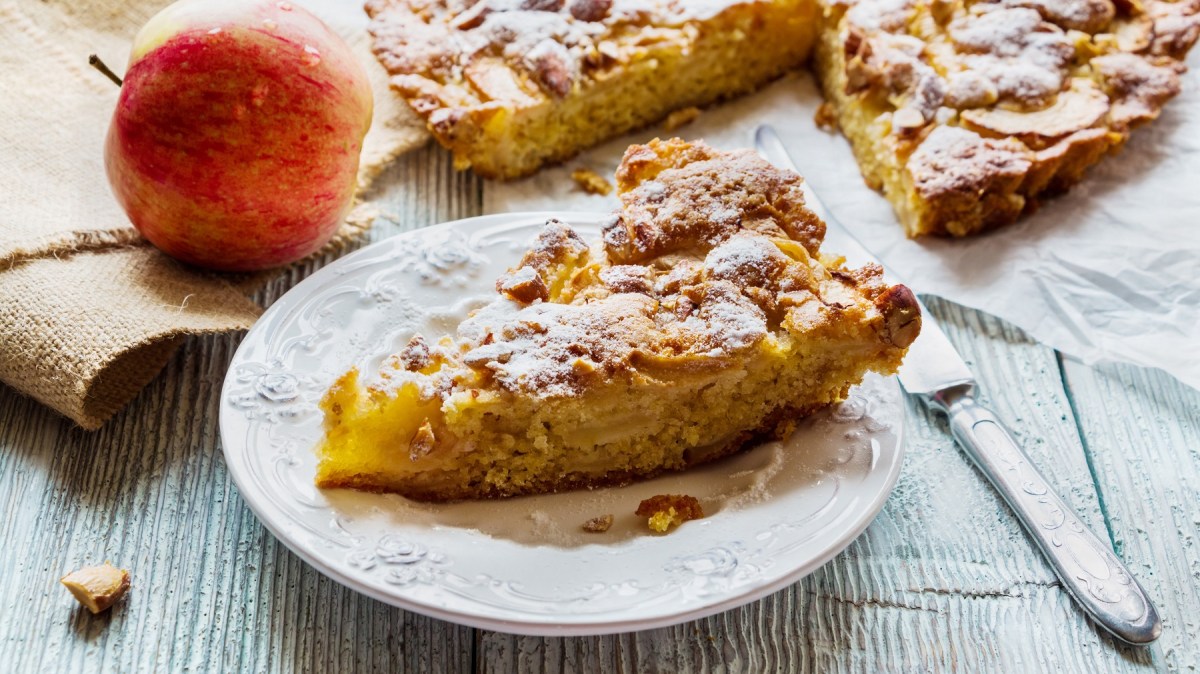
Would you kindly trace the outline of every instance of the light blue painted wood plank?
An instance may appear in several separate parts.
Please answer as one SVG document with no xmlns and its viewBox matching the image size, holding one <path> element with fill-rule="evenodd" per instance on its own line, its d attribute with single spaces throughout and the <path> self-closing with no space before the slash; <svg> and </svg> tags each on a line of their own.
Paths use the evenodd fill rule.
<svg viewBox="0 0 1200 674">
<path fill-rule="evenodd" d="M 0 672 L 415 671 L 464 672 L 473 669 L 474 631 L 396 609 L 348 590 L 315 572 L 267 533 L 239 497 L 225 469 L 217 437 L 218 395 L 237 336 L 191 339 L 163 373 L 123 412 L 97 433 L 85 433 L 32 401 L 0 385 L 0 501 L 6 516 L 0 519 Z M 404 158 L 388 170 L 389 187 L 381 194 L 390 217 L 370 233 L 373 239 L 478 211 L 479 184 L 471 175 L 455 174 L 441 149 L 425 148 Z M 131 570 L 132 588 L 126 599 L 109 613 L 91 617 L 56 581 L 68 570 L 107 559 Z M 268 302 L 304 276 L 307 270 L 297 268 L 271 284 L 262 295 Z"/>
<path fill-rule="evenodd" d="M 1200 668 L 1200 503 L 1200 394 L 1160 371 L 1121 365 L 1093 369 L 1066 359 L 1064 369 L 1117 550 L 1153 598 L 1163 618 L 1164 632 L 1154 650 L 1156 665 L 1168 671 L 1194 671 Z"/>
</svg>

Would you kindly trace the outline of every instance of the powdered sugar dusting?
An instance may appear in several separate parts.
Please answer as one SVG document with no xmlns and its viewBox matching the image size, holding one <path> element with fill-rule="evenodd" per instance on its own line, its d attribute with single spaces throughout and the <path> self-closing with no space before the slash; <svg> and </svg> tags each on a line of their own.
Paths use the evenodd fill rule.
<svg viewBox="0 0 1200 674">
<path fill-rule="evenodd" d="M 1027 8 L 1012 8 L 983 4 L 973 13 L 952 22 L 949 27 L 950 36 L 960 51 L 964 52 L 963 61 L 966 66 L 993 82 L 1000 96 L 1031 104 L 1044 102 L 1063 88 L 1074 50 L 1065 33 L 1055 25 L 1045 22 L 1036 10 Z"/>
<path fill-rule="evenodd" d="M 873 31 L 878 30 L 890 32 L 904 31 L 907 22 L 914 12 L 913 0 L 861 0 L 853 5 L 846 13 L 847 20 L 862 28 Z"/>
<path fill-rule="evenodd" d="M 657 357 L 669 353 L 681 358 L 723 357 L 753 346 L 769 332 L 764 312 L 728 281 L 715 281 L 705 284 L 698 307 L 683 318 L 657 312 L 661 302 L 645 294 L 621 293 L 581 304 L 536 303 L 522 308 L 509 300 L 496 301 L 463 323 L 458 336 L 469 348 L 463 359 L 470 366 L 487 370 L 502 388 L 542 398 L 571 396 L 601 377 L 605 378 L 636 369 L 641 356 Z"/>
<path fill-rule="evenodd" d="M 1093 66 L 1104 79 L 1112 104 L 1110 119 L 1115 125 L 1130 125 L 1155 119 L 1165 102 L 1180 92 L 1179 72 L 1183 68 L 1167 63 L 1153 63 L 1140 55 L 1118 53 L 1099 57 L 1093 60 Z"/>
<path fill-rule="evenodd" d="M 723 280 L 736 281 L 759 287 L 765 286 L 770 278 L 777 275 L 782 267 L 787 264 L 787 259 L 777 247 L 764 237 L 740 235 L 732 237 L 726 242 L 710 251 L 705 259 L 704 268 L 710 278 Z"/>
<path fill-rule="evenodd" d="M 905 33 L 906 26 L 914 10 L 911 4 L 892 0 L 859 2 L 848 12 L 847 19 L 854 37 L 847 41 L 847 64 L 848 86 L 856 91 L 873 86 L 882 86 L 888 93 L 890 101 L 904 112 L 894 116 L 894 121 L 908 119 L 911 124 L 893 123 L 893 129 L 900 131 L 921 126 L 933 119 L 945 96 L 946 86 L 937 72 L 927 61 L 924 41 Z"/>
<path fill-rule="evenodd" d="M 654 308 L 653 301 L 644 296 L 626 294 L 582 305 L 546 303 L 533 304 L 510 314 L 504 310 L 509 304 L 499 304 L 464 323 L 460 336 L 473 335 L 479 344 L 466 353 L 465 361 L 488 370 L 502 387 L 543 398 L 569 396 L 578 392 L 594 374 L 612 375 L 631 366 L 630 359 L 633 353 L 652 344 L 654 325 L 650 315 Z"/>
<path fill-rule="evenodd" d="M 991 181 L 1024 174 L 1030 167 L 1030 156 L 1025 147 L 1012 139 L 999 140 L 985 139 L 971 131 L 957 127 L 940 126 L 935 128 L 911 156 L 908 166 L 917 190 L 923 194 L 932 195 L 954 192 L 973 195 L 977 199 L 979 194 L 984 193 Z"/>
<path fill-rule="evenodd" d="M 1072 29 L 1095 33 L 1106 27 L 1117 12 L 1111 0 L 1008 0 L 1008 5 L 1030 7 L 1036 9 L 1048 20 L 1066 29 Z"/>
<path fill-rule="evenodd" d="M 950 39 L 948 44 L 929 34 L 932 27 L 909 0 L 857 0 L 846 13 L 846 67 L 848 91 L 881 86 L 899 112 L 907 108 L 920 113 L 927 123 L 944 100 L 958 110 L 1006 103 L 1024 109 L 1041 109 L 1053 103 L 1057 94 L 1065 89 L 1076 58 L 1076 42 L 1089 39 L 1069 30 L 1093 34 L 1112 30 L 1117 11 L 1112 0 L 984 0 L 963 6 L 952 2 L 946 10 L 929 9 Z M 910 112 L 902 119 L 919 121 Z"/>
<path fill-rule="evenodd" d="M 764 312 L 740 292 L 731 282 L 714 282 L 708 285 L 705 300 L 698 311 L 679 324 L 678 339 L 691 341 L 693 351 L 713 356 L 721 356 L 753 346 L 765 336 L 768 330 Z"/>
<path fill-rule="evenodd" d="M 624 168 L 626 179 L 633 176 L 630 166 L 649 159 L 671 166 L 635 183 L 617 219 L 604 227 L 606 247 L 589 247 L 563 222 L 549 221 L 532 249 L 501 280 L 504 297 L 479 310 L 459 326 L 456 342 L 461 363 L 438 374 L 454 383 L 473 379 L 533 398 L 577 396 L 591 387 L 670 365 L 698 368 L 724 366 L 728 358 L 758 345 L 781 325 L 779 295 L 802 290 L 815 291 L 818 263 L 808 255 L 786 256 L 772 236 L 814 252 L 824 228 L 796 194 L 799 179 L 746 152 L 716 155 L 708 146 L 657 142 L 632 148 Z M 509 292 L 513 287 L 537 278 L 542 294 Z M 777 209 L 762 208 L 764 195 Z M 869 301 L 861 294 L 849 303 Z"/>
<path fill-rule="evenodd" d="M 376 1 L 368 4 L 377 55 L 394 74 L 432 74 L 462 83 L 470 64 L 481 56 L 501 56 L 512 68 L 524 71 L 551 93 L 564 97 L 589 66 L 600 62 L 596 57 L 630 32 L 628 26 L 654 25 L 661 30 L 711 18 L 748 0 L 660 0 L 642 3 L 632 0 L 479 0 L 471 3 L 443 0 L 424 3 Z"/>
<path fill-rule="evenodd" d="M 538 274 L 534 268 L 528 265 L 525 265 L 510 273 L 509 278 L 514 282 L 526 282 L 533 281 Z"/>
</svg>

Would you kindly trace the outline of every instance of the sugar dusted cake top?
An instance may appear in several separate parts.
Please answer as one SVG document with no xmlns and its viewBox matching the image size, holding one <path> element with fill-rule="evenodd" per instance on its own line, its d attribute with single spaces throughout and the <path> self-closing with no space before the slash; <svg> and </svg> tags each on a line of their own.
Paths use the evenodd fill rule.
<svg viewBox="0 0 1200 674">
<path fill-rule="evenodd" d="M 854 313 L 866 321 L 877 320 L 883 340 L 903 349 L 912 341 L 919 327 L 914 299 L 905 287 L 886 288 L 877 266 L 850 272 L 819 252 L 825 225 L 805 204 L 799 175 L 773 167 L 751 151 L 719 152 L 701 143 L 675 140 L 630 147 L 617 175 L 623 208 L 603 227 L 602 243 L 591 249 L 569 226 L 552 219 L 522 260 L 496 282 L 502 298 L 481 309 L 460 326 L 453 351 L 463 351 L 462 364 L 503 389 L 537 397 L 571 396 L 614 377 L 653 378 L 667 372 L 727 367 L 730 358 L 768 339 L 814 327 L 827 311 Z M 447 368 L 441 376 L 460 381 L 460 375 Z M 405 369 L 421 370 L 427 363 L 418 360 Z"/>
<path fill-rule="evenodd" d="M 1125 143 L 1132 128 L 1157 118 L 1166 102 L 1179 93 L 1184 56 L 1200 36 L 1200 0 L 849 0 L 831 0 L 817 64 L 825 91 L 838 113 L 839 126 L 851 141 L 869 184 L 885 191 L 910 235 L 937 234 L 966 235 L 1011 222 L 1037 205 L 1039 196 L 1063 191 L 1082 178 L 1086 169 Z"/>
<path fill-rule="evenodd" d="M 656 43 L 680 39 L 686 23 L 712 15 L 747 0 L 646 0 L 497 0 L 461 1 L 371 0 L 367 3 L 376 54 L 406 96 L 411 92 L 424 99 L 421 105 L 438 107 L 498 101 L 517 106 L 531 103 L 542 97 L 563 98 L 581 79 L 602 73 L 615 64 L 630 62 Z"/>
<path fill-rule="evenodd" d="M 937 0 L 928 5 L 911 0 L 837 0 L 834 5 L 844 10 L 847 89 L 859 92 L 871 89 L 886 95 L 896 108 L 894 130 L 906 134 L 934 121 L 940 109 L 976 112 L 963 120 L 970 126 L 997 134 L 1049 138 L 1090 127 L 1106 117 L 1110 124 L 1121 127 L 1153 119 L 1166 99 L 1178 92 L 1180 62 L 1200 34 L 1200 2 L 1080 0 L 1011 0 L 976 2 Z M 1050 108 L 1053 114 L 1021 121 L 1003 112 L 1028 112 Z"/>
</svg>

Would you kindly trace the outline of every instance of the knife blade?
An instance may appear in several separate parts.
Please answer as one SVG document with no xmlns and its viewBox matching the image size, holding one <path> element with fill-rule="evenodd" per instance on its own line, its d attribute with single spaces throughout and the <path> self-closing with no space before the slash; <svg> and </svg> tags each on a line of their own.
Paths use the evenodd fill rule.
<svg viewBox="0 0 1200 674">
<path fill-rule="evenodd" d="M 975 377 L 917 295 L 922 317 L 921 331 L 906 356 L 897 376 L 906 391 L 948 418 L 950 430 L 958 445 L 1001 495 L 1049 563 L 1067 591 L 1096 624 L 1126 643 L 1141 645 L 1153 642 L 1161 633 L 1161 620 L 1148 595 L 1108 545 L 1090 531 L 1072 509 L 1061 499 L 997 416 L 975 399 Z M 801 184 L 807 206 L 826 222 L 828 250 L 844 255 L 851 266 L 880 262 L 825 208 L 806 180 Z M 771 125 L 761 125 L 754 134 L 757 151 L 775 166 L 799 172 L 781 138 Z M 885 268 L 885 277 L 894 283 L 902 281 Z"/>
</svg>

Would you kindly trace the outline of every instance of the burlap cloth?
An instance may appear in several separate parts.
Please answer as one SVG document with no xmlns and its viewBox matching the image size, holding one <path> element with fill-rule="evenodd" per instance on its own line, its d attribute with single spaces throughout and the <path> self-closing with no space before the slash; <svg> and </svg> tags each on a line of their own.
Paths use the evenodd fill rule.
<svg viewBox="0 0 1200 674">
<path fill-rule="evenodd" d="M 88 53 L 97 53 L 120 74 L 125 69 L 131 39 L 139 27 L 167 2 L 163 0 L 0 0 L 0 253 L 0 380 L 66 415 L 84 428 L 95 429 L 122 407 L 162 368 L 186 335 L 248 329 L 262 310 L 245 296 L 256 284 L 187 268 L 161 254 L 138 235 L 112 197 L 103 167 L 102 144 L 119 89 L 87 65 Z M 362 189 L 384 163 L 427 140 L 422 125 L 387 88 L 386 75 L 370 55 L 360 1 L 301 0 L 348 40 L 370 73 L 376 101 L 374 122 L 365 142 L 360 183 Z M 337 248 L 370 224 L 361 207 L 329 245 Z"/>
</svg>

